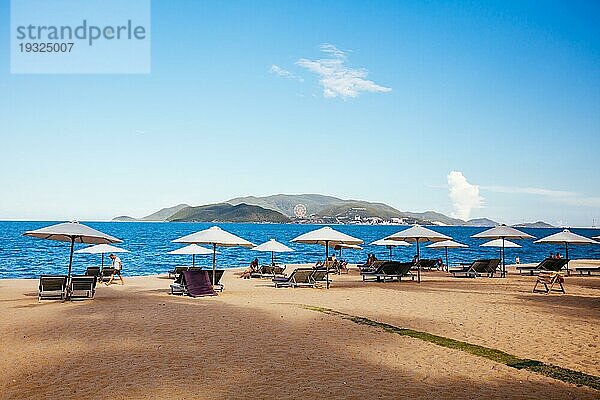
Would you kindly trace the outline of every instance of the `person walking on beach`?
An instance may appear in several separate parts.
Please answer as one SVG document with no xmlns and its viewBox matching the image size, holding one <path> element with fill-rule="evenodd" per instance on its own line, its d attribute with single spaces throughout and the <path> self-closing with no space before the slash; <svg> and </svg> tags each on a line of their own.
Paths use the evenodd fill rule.
<svg viewBox="0 0 600 400">
<path fill-rule="evenodd" d="M 121 273 L 122 267 L 122 262 L 120 258 L 114 254 L 110 254 L 109 257 L 112 261 L 112 268 L 114 268 L 114 271 L 109 280 L 106 284 L 107 286 L 111 284 L 117 274 L 120 280 L 122 285 L 124 285 L 124 281 Z"/>
</svg>

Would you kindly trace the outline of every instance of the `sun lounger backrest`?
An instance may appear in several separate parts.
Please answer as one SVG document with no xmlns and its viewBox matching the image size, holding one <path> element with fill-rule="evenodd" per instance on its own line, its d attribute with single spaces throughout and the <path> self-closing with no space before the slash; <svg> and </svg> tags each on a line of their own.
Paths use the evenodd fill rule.
<svg viewBox="0 0 600 400">
<path fill-rule="evenodd" d="M 45 291 L 63 291 L 66 287 L 67 281 L 67 277 L 65 276 L 46 275 L 42 275 L 39 282 L 40 290 Z"/>
<path fill-rule="evenodd" d="M 295 269 L 290 276 L 289 280 L 296 283 L 305 283 L 307 284 L 311 282 L 311 277 L 315 271 L 319 271 L 320 270 L 306 269 Z"/>
<path fill-rule="evenodd" d="M 552 262 L 547 265 L 545 269 L 549 271 L 553 271 L 557 272 L 561 270 L 562 268 L 566 266 L 569 261 L 568 259 L 553 259 Z"/>
<path fill-rule="evenodd" d="M 274 271 L 272 272 L 276 275 L 280 275 L 283 274 L 284 270 L 285 270 L 286 266 L 281 267 L 279 266 L 274 266 Z"/>
<path fill-rule="evenodd" d="M 89 276 L 93 276 L 96 277 L 100 275 L 100 267 L 87 267 L 85 273 L 85 275 Z"/>
<path fill-rule="evenodd" d="M 222 277 L 225 271 L 221 269 L 222 270 L 215 270 L 215 284 L 219 284 Z M 209 269 L 204 272 L 207 272 L 211 282 L 212 282 L 213 274 L 213 270 L 211 269 Z"/>
<path fill-rule="evenodd" d="M 424 259 L 420 259 L 422 260 L 419 260 L 419 264 L 416 266 L 420 266 L 423 269 L 430 269 L 435 268 L 436 264 L 437 264 L 437 260 Z"/>
<path fill-rule="evenodd" d="M 381 274 L 390 275 L 396 275 L 398 269 L 398 265 L 402 263 L 400 263 L 395 261 L 387 261 L 381 264 L 381 266 L 377 273 Z"/>
<path fill-rule="evenodd" d="M 469 269 L 477 273 L 487 273 L 488 271 L 489 259 L 479 259 L 481 260 L 474 260 Z"/>
<path fill-rule="evenodd" d="M 101 274 L 104 277 L 113 275 L 115 272 L 115 268 L 110 267 L 106 267 L 102 269 Z"/>
<path fill-rule="evenodd" d="M 500 264 L 501 260 L 499 259 L 489 259 L 488 262 L 487 269 L 489 273 L 494 273 Z"/>
<path fill-rule="evenodd" d="M 402 263 L 397 263 L 396 271 L 396 275 L 403 276 L 409 273 L 414 264 L 413 262 L 406 262 Z"/>
<path fill-rule="evenodd" d="M 92 290 L 96 285 L 96 281 L 95 277 L 91 276 L 81 275 L 71 276 L 71 286 L 72 290 Z"/>
<path fill-rule="evenodd" d="M 310 276 L 311 279 L 316 282 L 323 281 L 325 280 L 327 275 L 327 271 L 325 270 L 314 270 L 312 274 Z"/>
</svg>

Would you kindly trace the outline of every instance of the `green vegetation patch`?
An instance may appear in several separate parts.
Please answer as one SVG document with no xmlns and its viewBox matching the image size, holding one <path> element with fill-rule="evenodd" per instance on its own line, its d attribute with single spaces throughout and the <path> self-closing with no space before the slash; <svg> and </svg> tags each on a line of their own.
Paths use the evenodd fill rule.
<svg viewBox="0 0 600 400">
<path fill-rule="evenodd" d="M 432 343 L 444 347 L 463 351 L 517 369 L 523 369 L 572 384 L 589 387 L 600 391 L 600 377 L 565 368 L 529 359 L 523 359 L 500 350 L 494 349 L 457 340 L 420 331 L 398 327 L 388 324 L 375 321 L 364 317 L 354 316 L 331 309 L 306 305 L 300 305 L 301 308 L 340 317 L 358 324 L 375 327 L 383 330 L 386 332 L 410 337 Z"/>
</svg>

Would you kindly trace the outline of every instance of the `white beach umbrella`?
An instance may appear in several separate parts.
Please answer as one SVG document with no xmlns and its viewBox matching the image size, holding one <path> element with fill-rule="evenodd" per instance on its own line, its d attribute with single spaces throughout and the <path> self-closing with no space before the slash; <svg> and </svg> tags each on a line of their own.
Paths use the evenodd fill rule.
<svg viewBox="0 0 600 400">
<path fill-rule="evenodd" d="M 166 254 L 175 255 L 192 255 L 192 266 L 195 266 L 195 255 L 208 255 L 213 254 L 213 251 L 204 247 L 200 246 L 196 244 L 191 244 L 169 252 Z"/>
<path fill-rule="evenodd" d="M 130 251 L 118 247 L 107 244 L 97 244 L 99 245 L 94 245 L 75 251 L 75 253 L 101 254 L 101 263 L 102 269 L 104 266 L 104 254 L 109 253 L 126 253 Z"/>
<path fill-rule="evenodd" d="M 431 244 L 426 246 L 426 247 L 436 249 L 445 249 L 446 267 L 447 271 L 449 267 L 448 254 L 448 249 L 451 248 L 468 248 L 468 245 L 456 242 L 452 240 L 444 240 L 446 241 L 435 242 Z"/>
<path fill-rule="evenodd" d="M 525 239 L 534 238 L 533 236 L 512 227 L 507 226 L 503 224 L 471 236 L 471 237 L 475 238 L 488 239 L 499 239 L 503 241 L 503 242 L 507 239 Z M 502 252 L 501 250 L 502 260 L 502 277 L 506 276 L 505 256 L 504 246 L 502 246 Z"/>
<path fill-rule="evenodd" d="M 323 227 L 303 234 L 291 240 L 292 242 L 308 244 L 319 244 L 325 246 L 326 256 L 326 260 L 328 259 L 329 249 L 330 245 L 342 244 L 359 245 L 363 243 L 362 240 L 340 232 L 335 230 L 330 227 Z M 327 288 L 329 288 L 329 278 L 328 276 L 329 270 L 327 262 L 326 263 L 326 274 Z"/>
<path fill-rule="evenodd" d="M 392 260 L 393 256 L 393 247 L 402 246 L 411 246 L 411 244 L 407 242 L 394 240 L 380 239 L 369 244 L 372 245 L 381 246 L 385 246 L 389 251 L 389 257 L 390 261 Z"/>
<path fill-rule="evenodd" d="M 213 287 L 215 284 L 216 256 L 216 246 L 231 247 L 239 246 L 246 247 L 254 247 L 254 244 L 242 238 L 223 230 L 217 226 L 213 226 L 213 227 L 194 233 L 185 236 L 175 240 L 172 242 L 180 243 L 203 244 L 210 244 L 213 248 Z"/>
<path fill-rule="evenodd" d="M 270 240 L 261 244 L 257 246 L 252 249 L 253 250 L 261 252 L 271 252 L 272 258 L 272 265 L 275 265 L 275 260 L 274 253 L 278 253 L 293 252 L 293 249 L 279 242 L 274 239 L 270 239 Z"/>
<path fill-rule="evenodd" d="M 576 234 L 565 228 L 563 231 L 556 233 L 540 239 L 533 243 L 542 243 L 565 244 L 565 257 L 568 261 L 569 257 L 569 244 L 581 245 L 592 244 L 600 244 L 594 240 L 581 235 Z M 569 272 L 569 265 L 567 261 L 567 276 Z"/>
<path fill-rule="evenodd" d="M 75 221 L 69 222 L 61 223 L 47 227 L 25 232 L 23 235 L 42 239 L 70 242 L 70 255 L 68 269 L 68 279 L 70 279 L 72 267 L 72 263 L 74 248 L 74 243 L 99 244 L 106 244 L 122 242 L 122 240 L 106 234 Z"/>
<path fill-rule="evenodd" d="M 416 224 L 409 228 L 394 234 L 386 238 L 388 240 L 392 240 L 416 243 L 417 251 L 417 260 L 420 260 L 420 254 L 419 243 L 424 242 L 437 242 L 446 240 L 450 240 L 453 238 Z M 419 265 L 418 272 L 418 282 L 420 282 L 421 269 Z"/>
<path fill-rule="evenodd" d="M 482 247 L 496 247 L 501 248 L 501 257 L 504 258 L 506 248 L 519 248 L 523 247 L 515 243 L 505 239 L 495 239 L 484 243 L 479 246 Z"/>
</svg>

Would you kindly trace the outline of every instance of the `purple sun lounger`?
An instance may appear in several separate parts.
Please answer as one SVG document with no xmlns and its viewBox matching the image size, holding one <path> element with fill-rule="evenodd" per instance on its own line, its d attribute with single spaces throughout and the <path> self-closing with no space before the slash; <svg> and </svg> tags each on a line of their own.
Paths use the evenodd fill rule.
<svg viewBox="0 0 600 400">
<path fill-rule="evenodd" d="M 218 294 L 213 290 L 209 275 L 207 271 L 201 270 L 189 270 L 183 272 L 182 284 L 184 287 L 184 293 L 192 297 L 215 296 Z"/>
</svg>

